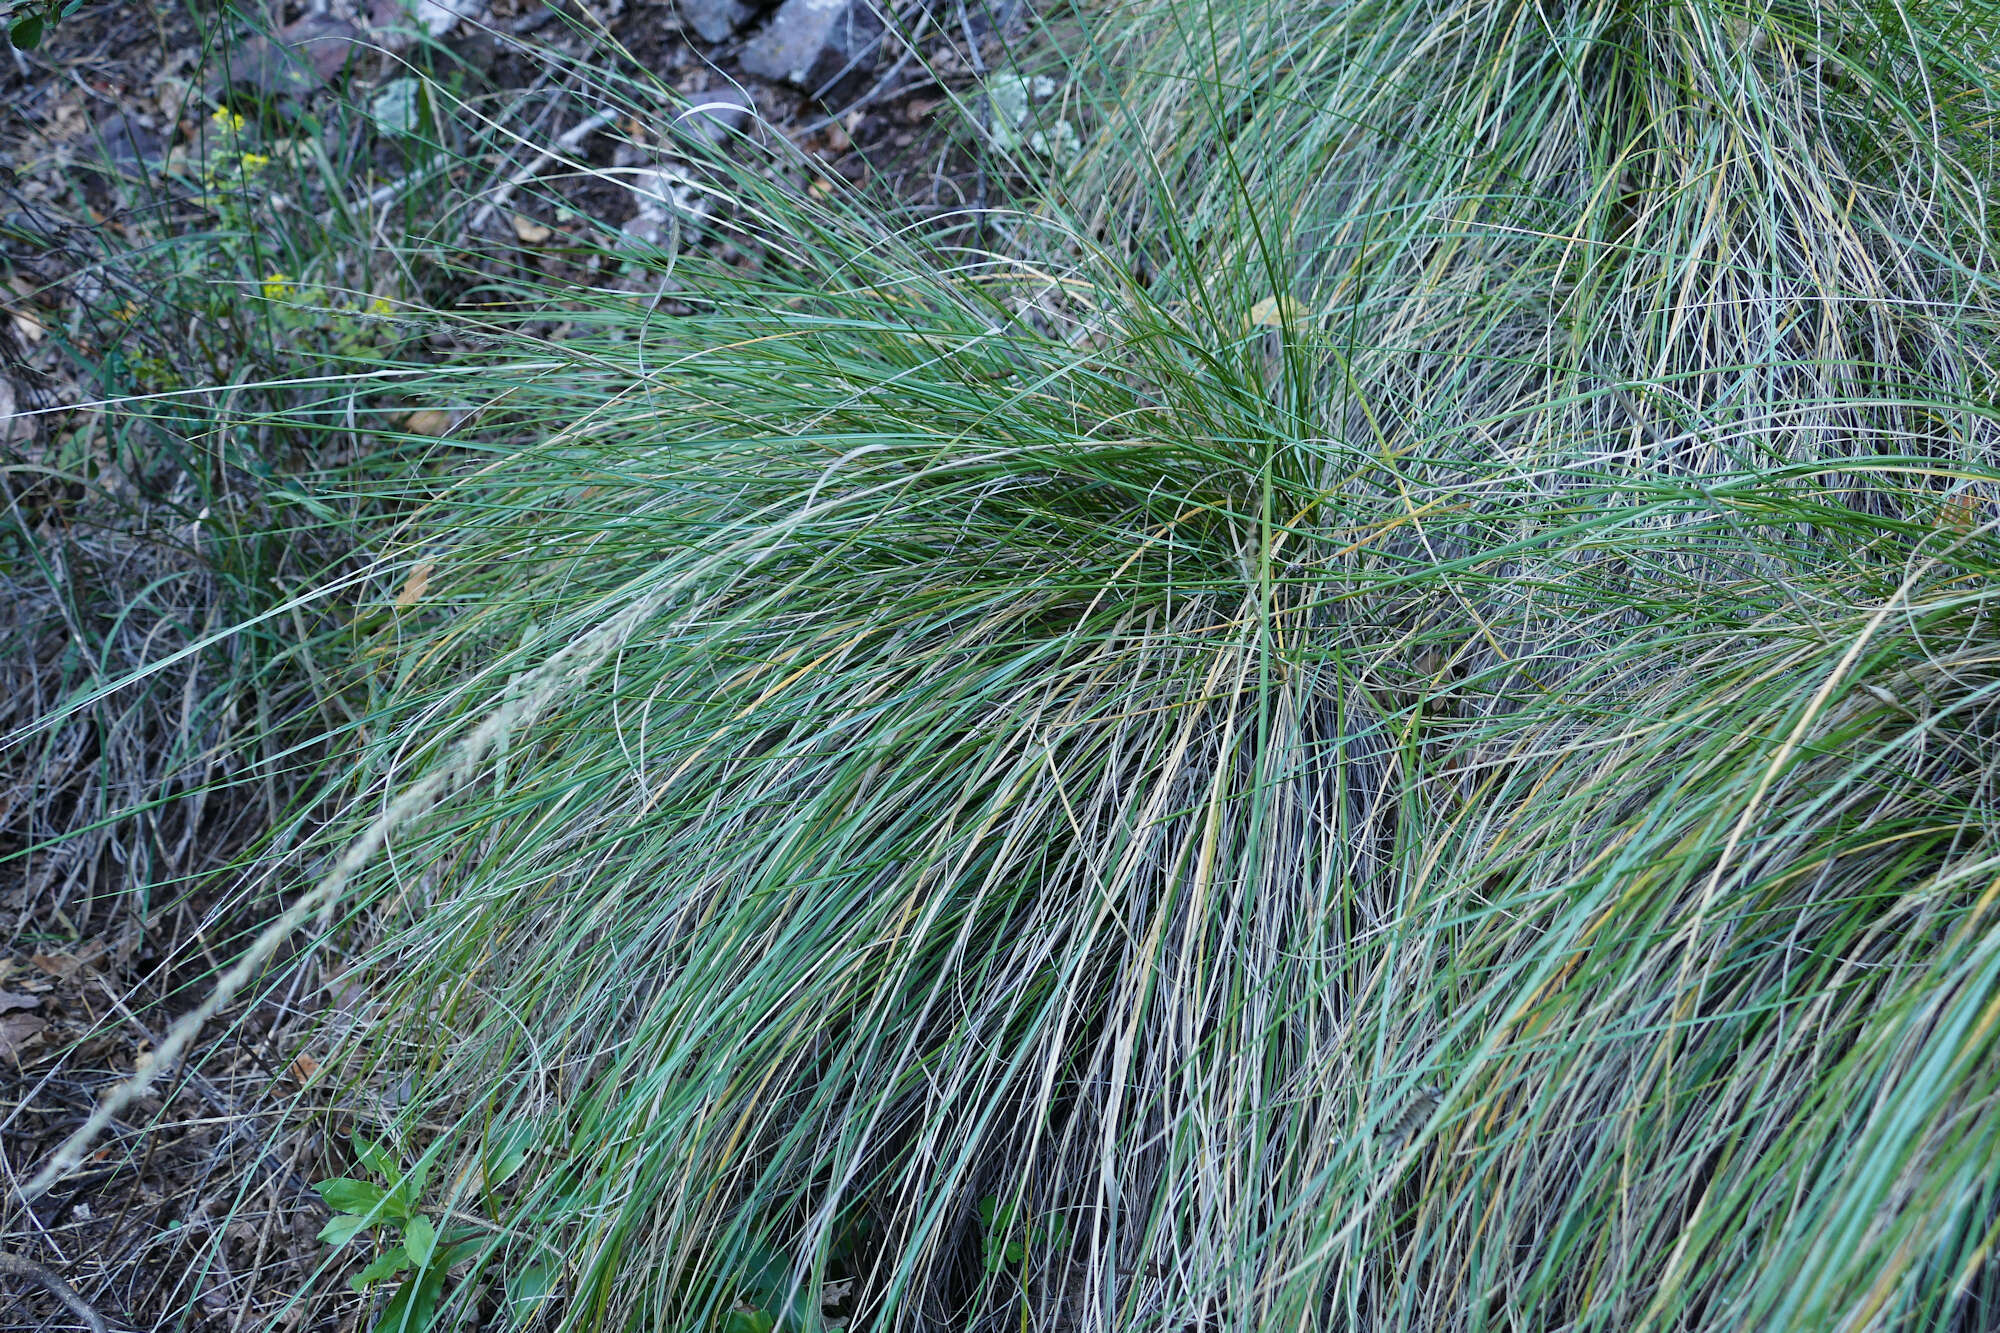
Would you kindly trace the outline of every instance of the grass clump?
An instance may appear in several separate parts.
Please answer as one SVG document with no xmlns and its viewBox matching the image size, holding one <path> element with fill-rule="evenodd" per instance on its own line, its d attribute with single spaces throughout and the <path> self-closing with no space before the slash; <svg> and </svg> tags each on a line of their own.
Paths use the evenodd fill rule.
<svg viewBox="0 0 2000 1333">
<path fill-rule="evenodd" d="M 294 916 L 340 904 L 350 1004 L 333 1063 L 356 1089 L 396 1090 L 379 1118 L 444 1183 L 434 1209 L 490 1228 L 437 1317 L 476 1323 L 532 1268 L 549 1299 L 511 1304 L 568 1327 L 1426 1329 L 1982 1328 L 1999 1300 L 1995 1043 L 1996 462 L 1990 37 L 1961 7 L 1336 3 L 1228 8 L 1179 0 L 1084 18 L 1071 51 L 1085 151 L 1029 206 L 985 220 L 1003 251 L 881 221 L 736 167 L 723 222 L 757 265 L 680 255 L 673 299 L 578 293 L 562 343 L 500 342 L 437 380 L 486 409 L 461 434 L 465 467 L 404 483 L 399 588 L 371 615 L 345 856 Z M 480 1164 L 525 1139 L 502 1183 Z"/>
</svg>

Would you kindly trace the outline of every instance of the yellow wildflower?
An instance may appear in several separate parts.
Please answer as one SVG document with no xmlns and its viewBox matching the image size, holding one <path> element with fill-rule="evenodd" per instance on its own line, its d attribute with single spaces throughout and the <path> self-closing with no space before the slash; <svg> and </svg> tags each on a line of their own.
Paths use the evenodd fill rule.
<svg viewBox="0 0 2000 1333">
<path fill-rule="evenodd" d="M 380 296 L 374 296 L 368 303 L 366 309 L 369 315 L 386 317 L 394 314 L 394 307 L 388 299 Z"/>
<path fill-rule="evenodd" d="M 243 171 L 247 174 L 255 173 L 271 163 L 271 158 L 267 155 L 251 152 L 246 152 L 241 155 L 241 164 Z"/>
<path fill-rule="evenodd" d="M 269 300 L 282 300 L 294 295 L 297 290 L 291 277 L 281 272 L 274 272 L 263 280 L 262 291 L 265 298 Z"/>
<path fill-rule="evenodd" d="M 225 107 L 217 107 L 210 117 L 211 122 L 221 133 L 232 134 L 240 133 L 246 126 L 247 122 L 243 116 Z"/>
</svg>

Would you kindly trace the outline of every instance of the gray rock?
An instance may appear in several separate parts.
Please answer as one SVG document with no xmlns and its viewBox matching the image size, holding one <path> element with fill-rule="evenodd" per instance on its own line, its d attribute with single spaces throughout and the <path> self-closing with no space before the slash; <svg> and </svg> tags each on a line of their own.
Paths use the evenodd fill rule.
<svg viewBox="0 0 2000 1333">
<path fill-rule="evenodd" d="M 33 420 L 22 411 L 19 405 L 19 396 L 12 382 L 4 376 L 0 376 L 0 444 L 20 443 L 33 438 Z"/>
<path fill-rule="evenodd" d="M 679 0 L 679 9 L 684 25 L 710 44 L 725 41 L 750 22 L 763 6 L 744 0 Z"/>
<path fill-rule="evenodd" d="M 884 25 L 866 0 L 785 0 L 770 20 L 744 47 L 741 59 L 743 69 L 757 76 L 816 91 L 831 83 L 843 83 L 867 72 Z"/>
<path fill-rule="evenodd" d="M 226 82 L 271 96 L 303 96 L 319 89 L 340 72 L 361 50 L 362 34 L 356 27 L 330 15 L 308 15 L 280 30 L 273 39 L 259 34 L 238 46 L 225 63 L 221 74 Z"/>
<path fill-rule="evenodd" d="M 151 126 L 132 114 L 120 112 L 94 124 L 91 137 L 87 142 L 104 164 L 116 171 L 159 162 L 163 158 L 161 138 Z"/>
<path fill-rule="evenodd" d="M 706 197 L 693 181 L 684 165 L 668 159 L 629 173 L 626 184 L 641 212 L 656 212 L 663 216 L 678 212 L 682 217 L 696 218 L 706 211 Z"/>
<path fill-rule="evenodd" d="M 719 146 L 748 127 L 755 112 L 753 100 L 740 89 L 726 84 L 720 87 L 689 95 L 690 106 L 674 118 L 675 130 L 687 139 Z"/>
<path fill-rule="evenodd" d="M 478 26 L 485 23 L 487 16 L 484 0 L 415 0 L 408 8 L 416 21 L 434 38 L 442 38 L 448 34 L 462 21 Z"/>
<path fill-rule="evenodd" d="M 647 211 L 635 215 L 621 226 L 620 234 L 626 248 L 643 251 L 650 248 L 664 248 L 676 236 L 672 216 L 656 211 Z"/>
<path fill-rule="evenodd" d="M 625 184 L 634 197 L 635 215 L 620 229 L 626 238 L 649 246 L 684 245 L 689 241 L 688 231 L 708 214 L 710 200 L 689 175 L 685 164 L 667 160 L 628 173 Z"/>
</svg>

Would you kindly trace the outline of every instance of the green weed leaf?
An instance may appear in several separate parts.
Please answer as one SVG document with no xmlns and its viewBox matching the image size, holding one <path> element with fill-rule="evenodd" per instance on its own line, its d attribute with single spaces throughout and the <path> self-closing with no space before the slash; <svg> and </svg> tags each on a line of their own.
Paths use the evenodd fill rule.
<svg viewBox="0 0 2000 1333">
<path fill-rule="evenodd" d="M 10 30 L 10 41 L 15 48 L 21 50 L 32 50 L 38 46 L 43 35 L 44 21 L 40 15 L 30 15 L 17 21 Z"/>
<path fill-rule="evenodd" d="M 447 1270 L 441 1266 L 434 1266 L 420 1271 L 403 1285 L 385 1308 L 376 1326 L 376 1333 L 420 1333 L 428 1328 L 442 1290 Z"/>
<path fill-rule="evenodd" d="M 525 1122 L 514 1122 L 495 1128 L 488 1136 L 485 1159 L 483 1166 L 486 1186 L 490 1188 L 499 1186 L 514 1175 L 524 1163 L 535 1137 L 533 1125 Z"/>
<path fill-rule="evenodd" d="M 396 1192 L 412 1200 L 420 1198 L 425 1190 L 433 1163 L 431 1157 L 426 1156 L 418 1161 L 406 1179 L 400 1183 Z"/>
<path fill-rule="evenodd" d="M 1006 1266 L 1020 1262 L 1019 1245 L 1011 1239 L 1018 1213 L 1018 1205 L 1013 1202 L 1001 1207 L 995 1195 L 988 1195 L 980 1200 L 978 1211 L 982 1226 L 982 1260 L 987 1273 L 994 1273 Z"/>
<path fill-rule="evenodd" d="M 404 1246 L 394 1246 L 375 1258 L 349 1281 L 350 1289 L 359 1292 L 377 1282 L 387 1279 L 410 1267 L 412 1261 Z"/>
<path fill-rule="evenodd" d="M 383 1145 L 377 1141 L 363 1136 L 357 1132 L 352 1139 L 353 1147 L 357 1157 L 369 1172 L 385 1180 L 393 1179 L 397 1175 L 398 1167 Z"/>
<path fill-rule="evenodd" d="M 314 1187 L 329 1206 L 341 1212 L 365 1215 L 374 1211 L 385 1197 L 385 1191 L 380 1187 L 368 1182 L 346 1178 L 336 1178 L 317 1183 Z"/>
<path fill-rule="evenodd" d="M 513 1318 L 519 1323 L 531 1317 L 539 1305 L 555 1288 L 556 1273 L 549 1265 L 533 1261 L 507 1277 L 505 1283 L 506 1296 Z"/>
<path fill-rule="evenodd" d="M 341 1213 L 330 1220 L 319 1234 L 319 1239 L 337 1247 L 346 1244 L 357 1233 L 371 1225 L 366 1217 L 359 1214 Z"/>
<path fill-rule="evenodd" d="M 758 1314 L 768 1321 L 763 1327 L 790 1333 L 822 1333 L 824 1325 L 817 1312 L 811 1308 L 803 1284 L 796 1285 L 792 1260 L 789 1255 L 759 1241 L 750 1241 L 747 1247 L 737 1284 L 746 1304 L 754 1302 Z"/>
<path fill-rule="evenodd" d="M 436 1247 L 437 1235 L 433 1224 L 424 1216 L 419 1214 L 412 1217 L 403 1229 L 404 1244 L 412 1261 L 420 1268 L 428 1265 Z"/>
</svg>

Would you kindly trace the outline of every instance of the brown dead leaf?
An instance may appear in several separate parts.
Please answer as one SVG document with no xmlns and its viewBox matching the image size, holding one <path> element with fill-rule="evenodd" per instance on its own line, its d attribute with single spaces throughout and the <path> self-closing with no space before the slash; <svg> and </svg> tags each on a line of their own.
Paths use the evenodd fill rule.
<svg viewBox="0 0 2000 1333">
<path fill-rule="evenodd" d="M 1275 296 L 1264 298 L 1255 304 L 1250 312 L 1249 321 L 1252 327 L 1281 328 L 1290 323 L 1296 323 L 1304 318 L 1304 311 L 1300 304 L 1288 297 Z"/>
<path fill-rule="evenodd" d="M 57 954 L 49 955 L 37 954 L 31 956 L 30 962 L 40 970 L 63 981 L 73 981 L 83 968 L 83 961 L 68 954 Z"/>
<path fill-rule="evenodd" d="M 80 138 L 89 121 L 88 113 L 80 102 L 65 100 L 55 107 L 53 118 L 54 137 L 69 140 Z"/>
<path fill-rule="evenodd" d="M 532 219 L 518 213 L 512 215 L 512 225 L 517 238 L 527 244 L 539 244 L 548 240 L 553 233 L 550 228 L 536 222 Z"/>
<path fill-rule="evenodd" d="M 163 72 L 155 76 L 151 84 L 152 101 L 170 121 L 176 112 L 197 100 L 194 96 L 194 84 L 192 80 Z"/>
<path fill-rule="evenodd" d="M 25 1014 L 15 1014 L 0 1018 L 0 1058 L 10 1059 L 18 1065 L 22 1055 L 39 1042 L 47 1027 L 47 1023 L 39 1017 Z"/>
<path fill-rule="evenodd" d="M 1971 492 L 1960 492 L 1944 497 L 1938 517 L 1938 525 L 1960 531 L 1970 531 L 1981 523 L 1983 506 L 1979 496 Z"/>
<path fill-rule="evenodd" d="M 267 142 L 260 151 L 275 162 L 296 170 L 305 169 L 311 165 L 311 157 L 302 140 L 293 138 L 277 138 Z"/>
<path fill-rule="evenodd" d="M 427 588 L 429 580 L 435 568 L 434 562 L 425 561 L 420 563 L 412 570 L 395 600 L 395 605 L 400 608 L 414 605 L 423 595 Z"/>
<path fill-rule="evenodd" d="M 302 1052 L 294 1058 L 288 1067 L 287 1074 L 296 1083 L 302 1086 L 318 1073 L 319 1065 L 311 1056 Z"/>
<path fill-rule="evenodd" d="M 443 435 L 452 427 L 451 413 L 434 409 L 424 409 L 410 413 L 405 422 L 406 428 L 414 433 L 435 436 Z"/>
<path fill-rule="evenodd" d="M 32 1010 L 40 1007 L 41 997 L 20 992 L 0 991 L 0 1014 L 23 1009 Z"/>
</svg>

